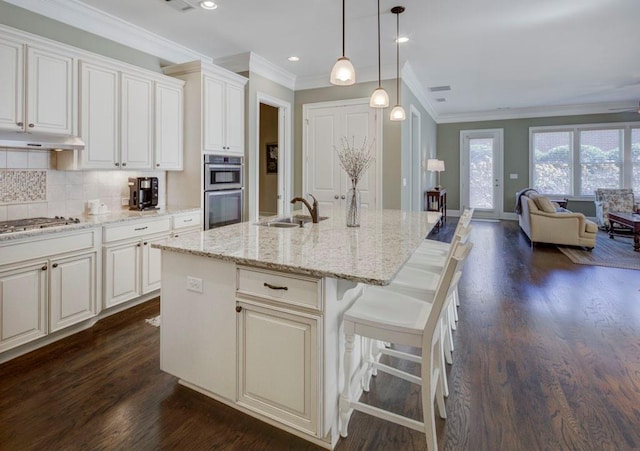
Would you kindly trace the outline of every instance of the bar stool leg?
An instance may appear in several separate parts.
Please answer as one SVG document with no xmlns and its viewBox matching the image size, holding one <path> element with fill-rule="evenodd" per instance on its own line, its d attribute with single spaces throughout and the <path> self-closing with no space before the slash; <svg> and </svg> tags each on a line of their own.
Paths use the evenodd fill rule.
<svg viewBox="0 0 640 451">
<path fill-rule="evenodd" d="M 352 410 L 350 405 L 351 401 L 351 385 L 352 363 L 352 358 L 355 338 L 354 334 L 349 334 L 345 332 L 344 372 L 344 385 L 342 394 L 339 401 L 340 419 L 340 434 L 343 438 L 348 436 L 348 424 L 350 416 Z"/>
</svg>

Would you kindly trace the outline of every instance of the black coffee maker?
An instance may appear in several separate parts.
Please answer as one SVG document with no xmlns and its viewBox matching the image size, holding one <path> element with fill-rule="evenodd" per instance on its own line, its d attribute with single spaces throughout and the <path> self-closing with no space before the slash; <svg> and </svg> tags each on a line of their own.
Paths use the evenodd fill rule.
<svg viewBox="0 0 640 451">
<path fill-rule="evenodd" d="M 136 178 L 129 178 L 128 181 L 130 195 L 129 196 L 129 210 L 141 210 L 156 209 L 158 204 L 158 177 L 138 177 Z"/>
</svg>

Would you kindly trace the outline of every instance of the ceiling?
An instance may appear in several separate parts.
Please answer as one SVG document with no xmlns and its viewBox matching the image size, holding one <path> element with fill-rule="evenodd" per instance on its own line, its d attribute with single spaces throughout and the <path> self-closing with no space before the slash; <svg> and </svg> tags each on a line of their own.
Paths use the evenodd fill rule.
<svg viewBox="0 0 640 451">
<path fill-rule="evenodd" d="M 408 61 L 415 80 L 423 92 L 421 96 L 436 117 L 452 117 L 482 112 L 541 111 L 588 105 L 606 111 L 613 106 L 637 106 L 640 99 L 640 26 L 640 0 L 381 0 L 381 43 L 383 78 L 395 78 L 395 48 L 396 20 L 390 9 L 398 4 L 407 8 L 400 18 L 400 32 L 411 40 L 400 46 L 401 65 Z M 296 89 L 328 85 L 329 71 L 341 52 L 341 2 L 337 0 L 218 0 L 218 9 L 210 11 L 199 8 L 196 0 L 170 0 L 192 3 L 196 8 L 182 13 L 165 0 L 66 0 L 76 6 L 82 3 L 122 19 L 214 59 L 251 51 L 294 75 Z M 359 82 L 377 78 L 376 0 L 346 0 L 346 55 L 353 61 Z M 431 93 L 429 87 L 451 85 L 451 91 Z M 293 64 L 286 59 L 293 54 L 301 60 Z M 20 5 L 20 1 L 7 1 Z"/>
</svg>

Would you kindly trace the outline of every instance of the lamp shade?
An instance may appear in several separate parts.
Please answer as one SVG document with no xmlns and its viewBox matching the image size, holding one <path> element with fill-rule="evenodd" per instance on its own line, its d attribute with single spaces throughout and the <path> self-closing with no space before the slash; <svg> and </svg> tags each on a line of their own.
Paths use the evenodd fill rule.
<svg viewBox="0 0 640 451">
<path fill-rule="evenodd" d="M 335 85 L 345 86 L 354 84 L 356 80 L 355 77 L 355 70 L 353 65 L 349 59 L 343 56 L 337 60 L 333 68 L 330 75 L 330 82 Z"/>
<path fill-rule="evenodd" d="M 377 108 L 385 108 L 389 106 L 389 97 L 386 91 L 382 87 L 378 87 L 371 96 L 370 101 L 370 107 Z"/>
<path fill-rule="evenodd" d="M 393 121 L 403 121 L 406 119 L 406 115 L 405 111 L 401 105 L 396 105 L 391 111 L 390 116 L 390 120 Z"/>
</svg>

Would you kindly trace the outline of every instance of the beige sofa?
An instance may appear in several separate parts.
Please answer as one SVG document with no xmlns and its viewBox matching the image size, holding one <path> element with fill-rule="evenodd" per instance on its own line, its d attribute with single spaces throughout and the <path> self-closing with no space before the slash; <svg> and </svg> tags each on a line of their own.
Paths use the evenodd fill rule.
<svg viewBox="0 0 640 451">
<path fill-rule="evenodd" d="M 597 225 L 588 219 L 581 213 L 574 213 L 569 211 L 559 212 L 551 212 L 551 203 L 554 210 L 558 205 L 550 202 L 546 197 L 533 195 L 529 196 L 523 194 L 520 198 L 521 213 L 519 215 L 519 225 L 531 241 L 532 246 L 537 242 L 578 246 L 583 246 L 590 250 L 596 246 Z M 540 206 L 545 207 L 546 212 Z"/>
</svg>

